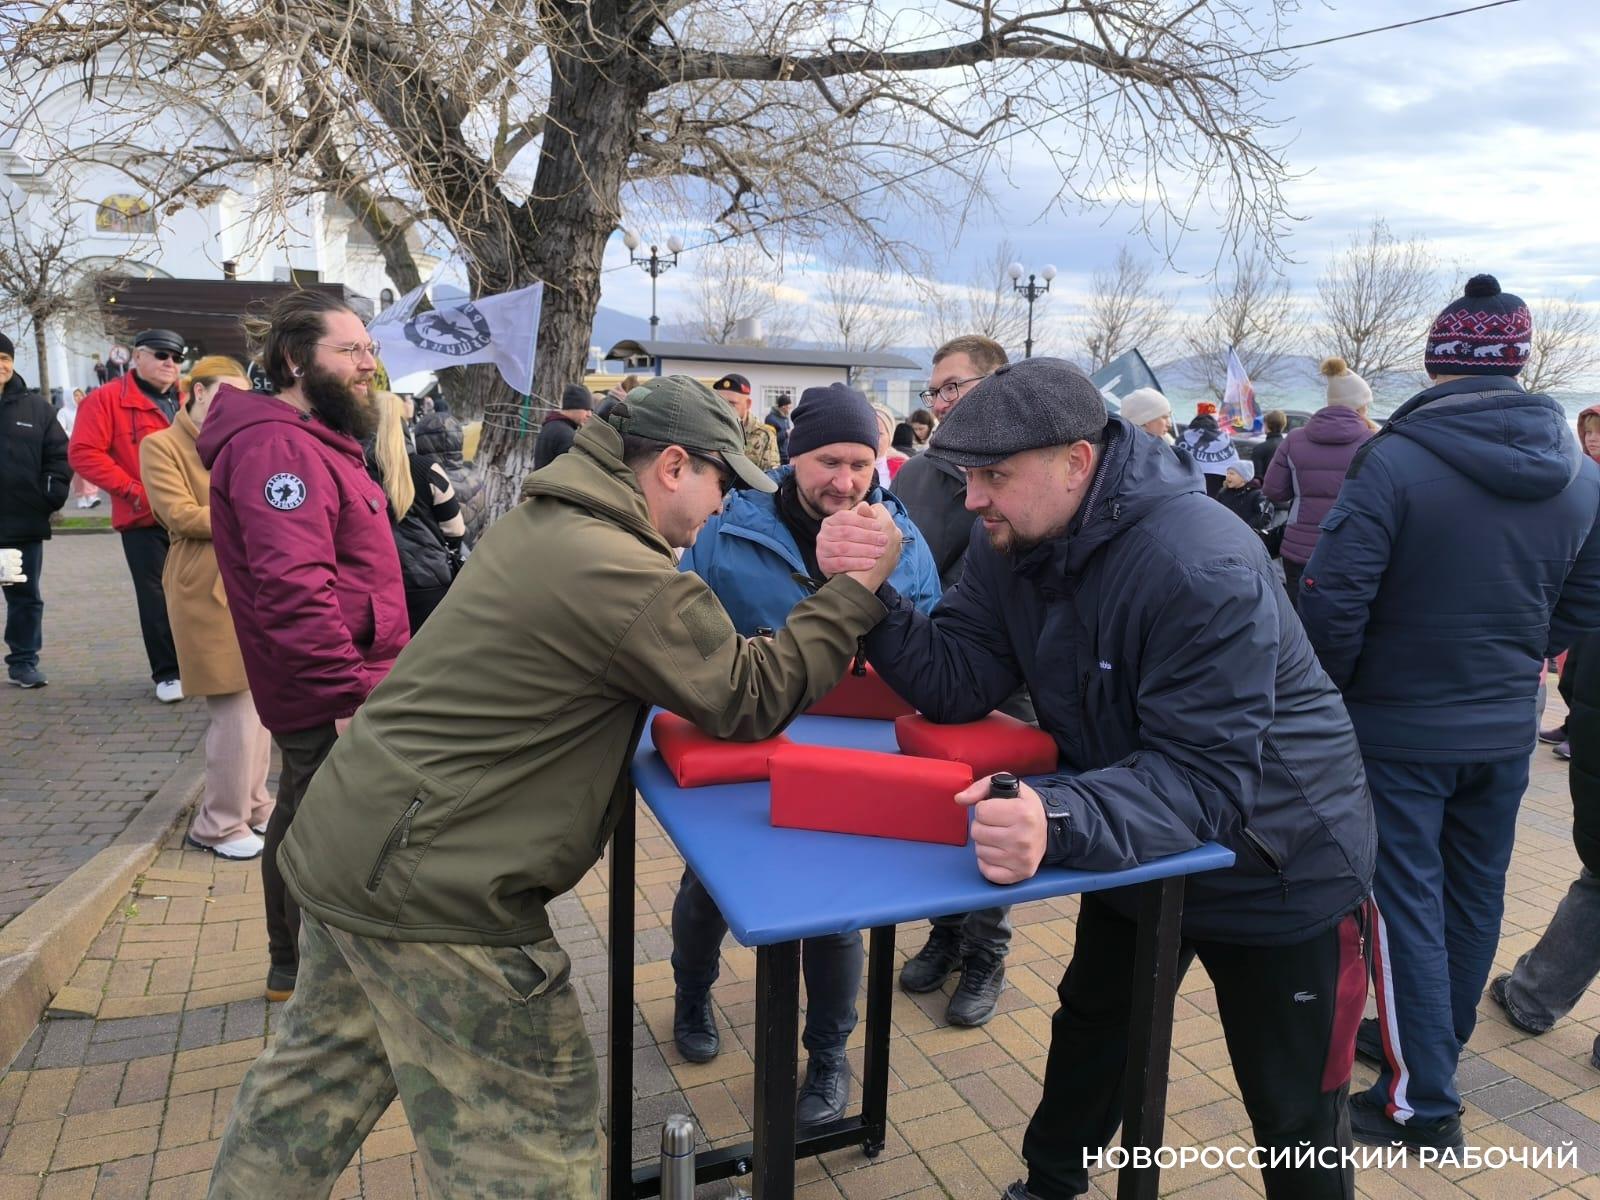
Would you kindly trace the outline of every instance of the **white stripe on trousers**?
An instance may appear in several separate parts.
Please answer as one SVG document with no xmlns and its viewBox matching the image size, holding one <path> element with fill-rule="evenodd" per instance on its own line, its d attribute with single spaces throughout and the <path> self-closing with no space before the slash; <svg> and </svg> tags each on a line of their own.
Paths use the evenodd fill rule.
<svg viewBox="0 0 1600 1200">
<path fill-rule="evenodd" d="M 1375 902 L 1373 906 L 1377 919 L 1375 930 L 1381 986 L 1378 991 L 1380 1034 L 1384 1050 L 1394 1074 L 1389 1099 L 1394 1110 L 1391 1117 L 1399 1124 L 1405 1124 L 1414 1113 L 1409 1104 L 1407 1093 L 1409 1071 L 1405 1063 L 1395 1011 L 1394 988 L 1386 925 L 1381 911 Z"/>
</svg>

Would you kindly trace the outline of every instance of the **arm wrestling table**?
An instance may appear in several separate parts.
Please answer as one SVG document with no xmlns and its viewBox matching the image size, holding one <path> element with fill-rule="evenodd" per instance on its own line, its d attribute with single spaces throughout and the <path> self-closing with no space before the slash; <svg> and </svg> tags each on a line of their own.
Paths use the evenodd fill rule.
<svg viewBox="0 0 1600 1200">
<path fill-rule="evenodd" d="M 719 906 L 736 940 L 756 949 L 755 1115 L 752 1142 L 704 1152 L 697 1159 L 697 1183 L 752 1173 L 755 1200 L 785 1200 L 793 1194 L 796 1159 L 856 1144 L 874 1158 L 885 1143 L 895 924 L 941 914 L 1142 884 L 1122 1143 L 1125 1147 L 1161 1145 L 1178 963 L 1184 875 L 1231 866 L 1233 853 L 1213 844 L 1124 871 L 1098 873 L 1045 867 L 1030 880 L 1002 887 L 983 879 L 971 848 L 777 828 L 768 819 L 769 788 L 765 782 L 680 789 L 654 749 L 647 727 L 632 767 L 639 794 Z M 795 1124 L 800 946 L 803 937 L 870 929 L 862 1112 L 797 1135 Z M 658 1169 L 632 1167 L 634 868 L 635 812 L 629 805 L 612 839 L 609 927 L 610 1012 L 608 1158 L 610 1200 L 660 1195 Z M 801 716 L 785 731 L 794 742 L 896 753 L 893 722 Z M 1155 1167 L 1121 1172 L 1118 1200 L 1155 1198 L 1160 1174 Z"/>
</svg>

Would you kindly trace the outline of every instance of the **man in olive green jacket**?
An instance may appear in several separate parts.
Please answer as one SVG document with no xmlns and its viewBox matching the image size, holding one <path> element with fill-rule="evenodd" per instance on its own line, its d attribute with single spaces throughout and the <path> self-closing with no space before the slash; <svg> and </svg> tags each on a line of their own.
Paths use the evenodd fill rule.
<svg viewBox="0 0 1600 1200">
<path fill-rule="evenodd" d="M 899 531 L 879 507 L 887 553 L 873 573 L 834 578 L 795 608 L 777 636 L 744 640 L 702 580 L 676 570 L 673 548 L 689 545 L 735 479 L 769 492 L 774 485 L 745 458 L 738 419 L 708 388 L 683 376 L 654 380 L 579 434 L 571 452 L 527 479 L 523 503 L 487 531 L 449 595 L 360 710 L 312 782 L 278 860 L 303 913 L 300 981 L 269 1046 L 244 1079 L 211 1182 L 211 1197 L 324 1196 L 398 1090 L 436 1196 L 582 1197 L 599 1194 L 598 1073 L 569 978 L 571 964 L 552 934 L 545 904 L 576 884 L 597 859 L 633 791 L 627 768 L 652 704 L 678 712 L 717 737 L 768 738 L 840 679 L 859 638 L 885 615 L 875 593 L 898 558 Z"/>
</svg>

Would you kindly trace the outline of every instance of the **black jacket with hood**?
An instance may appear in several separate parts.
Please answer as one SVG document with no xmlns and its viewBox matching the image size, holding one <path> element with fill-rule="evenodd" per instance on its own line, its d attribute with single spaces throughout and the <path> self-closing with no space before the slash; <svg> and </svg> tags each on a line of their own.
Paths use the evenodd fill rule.
<svg viewBox="0 0 1600 1200">
<path fill-rule="evenodd" d="M 50 539 L 50 515 L 61 508 L 68 497 L 72 475 L 68 460 L 68 439 L 51 404 L 28 387 L 20 375 L 13 375 L 0 393 L 0 546 Z"/>
<path fill-rule="evenodd" d="M 1189 878 L 1183 925 L 1187 937 L 1247 944 L 1295 944 L 1328 929 L 1369 895 L 1376 847 L 1375 825 L 1355 737 L 1341 700 L 1316 659 L 1258 536 L 1203 493 L 1200 477 L 1164 444 L 1118 418 L 1111 421 L 1096 479 L 1067 532 L 1014 558 L 992 549 L 980 527 L 973 531 L 961 580 L 927 616 L 900 600 L 866 642 L 870 660 L 894 688 L 937 722 L 977 720 L 1024 681 L 1031 691 L 1040 726 L 1057 740 L 1064 774 L 1036 784 L 1051 814 L 1069 823 L 1062 850 L 1046 860 L 1095 871 L 1124 868 L 1216 840 L 1235 852 L 1235 867 Z M 1132 916 L 1132 893 L 1118 890 L 1107 899 Z"/>
</svg>

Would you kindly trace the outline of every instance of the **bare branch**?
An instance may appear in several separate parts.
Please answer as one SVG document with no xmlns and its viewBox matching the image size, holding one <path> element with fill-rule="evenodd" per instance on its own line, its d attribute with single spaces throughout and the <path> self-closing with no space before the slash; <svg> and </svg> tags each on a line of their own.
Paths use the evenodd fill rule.
<svg viewBox="0 0 1600 1200">
<path fill-rule="evenodd" d="M 1373 382 L 1389 372 L 1415 367 L 1420 361 L 1422 340 L 1437 302 L 1438 272 L 1436 259 L 1426 243 L 1416 238 L 1403 242 L 1393 236 L 1384 220 L 1376 219 L 1364 230 L 1353 235 L 1347 248 L 1330 262 L 1317 287 L 1322 309 L 1322 322 L 1318 332 L 1324 352 L 1342 357 L 1352 371 Z"/>
</svg>

